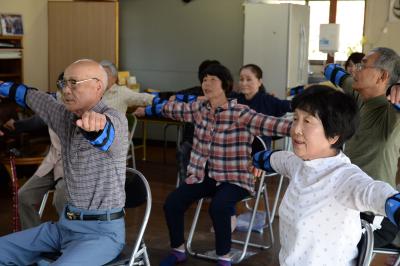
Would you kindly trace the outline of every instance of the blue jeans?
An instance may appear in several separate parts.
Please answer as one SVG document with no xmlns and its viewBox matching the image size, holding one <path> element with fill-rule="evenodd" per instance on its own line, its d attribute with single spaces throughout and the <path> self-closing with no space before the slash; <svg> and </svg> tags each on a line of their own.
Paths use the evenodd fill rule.
<svg viewBox="0 0 400 266">
<path fill-rule="evenodd" d="M 70 220 L 65 218 L 64 212 L 57 223 L 47 222 L 33 228 L 0 237 L 0 265 L 27 265 L 35 263 L 41 259 L 40 254 L 43 252 L 52 252 L 61 251 L 62 255 L 51 265 L 102 265 L 114 259 L 122 251 L 125 241 L 125 225 L 124 218 L 108 221 L 92 221 Z M 69 210 L 86 214 L 100 214 L 119 212 L 122 209 L 100 210 L 82 210 L 68 205 Z"/>
</svg>

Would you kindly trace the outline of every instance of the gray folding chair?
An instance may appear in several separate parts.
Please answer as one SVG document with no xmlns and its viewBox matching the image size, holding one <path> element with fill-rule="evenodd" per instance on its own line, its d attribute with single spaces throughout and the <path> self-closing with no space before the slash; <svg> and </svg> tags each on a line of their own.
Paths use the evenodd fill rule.
<svg viewBox="0 0 400 266">
<path fill-rule="evenodd" d="M 360 240 L 357 247 L 358 247 L 359 253 L 357 259 L 357 266 L 369 266 L 371 262 L 374 242 L 373 234 L 373 230 L 370 224 L 366 221 L 361 219 L 361 225 L 363 229 L 363 232 Z"/>
<path fill-rule="evenodd" d="M 119 256 L 111 262 L 107 264 L 107 266 L 128 265 L 130 266 L 135 265 L 150 265 L 147 249 L 143 239 L 144 234 L 150 215 L 152 203 L 152 197 L 150 187 L 146 179 L 141 172 L 132 168 L 127 168 L 126 175 L 126 182 L 125 186 L 126 194 L 126 201 L 125 208 L 134 208 L 146 204 L 146 207 L 143 219 L 138 234 L 133 238 L 135 239 L 133 247 L 127 244 Z"/>
<path fill-rule="evenodd" d="M 143 237 L 150 215 L 152 204 L 152 197 L 150 187 L 146 179 L 141 172 L 132 168 L 126 168 L 126 181 L 125 185 L 126 195 L 126 199 L 125 208 L 134 208 L 146 204 L 143 218 L 138 232 L 134 232 L 135 234 L 133 238 L 134 240 L 133 246 L 127 243 L 121 253 L 112 261 L 106 264 L 106 266 L 135 265 L 144 265 L 149 266 L 150 264 L 147 248 L 144 242 Z M 43 259 L 49 262 L 55 261 L 61 254 L 59 251 L 54 253 L 42 253 Z"/>
<path fill-rule="evenodd" d="M 397 255 L 396 261 L 394 262 L 393 266 L 399 266 L 400 264 L 400 248 L 390 244 L 384 247 L 378 248 L 374 248 L 373 251 L 372 257 L 373 257 L 377 254 L 393 255 Z"/>
<path fill-rule="evenodd" d="M 53 189 L 49 190 L 48 190 L 43 197 L 38 213 L 40 218 L 42 218 L 44 210 L 46 206 L 47 201 L 50 193 L 54 193 L 55 190 Z"/>
<path fill-rule="evenodd" d="M 272 247 L 274 240 L 272 225 L 270 217 L 267 189 L 265 181 L 266 176 L 271 176 L 276 175 L 275 173 L 266 175 L 264 171 L 256 186 L 255 195 L 245 199 L 242 201 L 254 200 L 254 204 L 251 210 L 251 216 L 248 229 L 244 240 L 231 239 L 233 244 L 238 244 L 242 249 L 231 249 L 232 257 L 232 263 L 240 263 L 244 259 L 257 253 L 248 251 L 248 247 L 256 248 L 260 250 L 264 250 Z M 269 243 L 258 243 L 250 242 L 251 239 L 253 226 L 261 198 L 262 198 L 265 206 L 266 215 L 265 228 L 267 228 L 269 233 Z M 192 224 L 186 244 L 186 249 L 189 254 L 193 256 L 206 259 L 217 260 L 218 258 L 214 250 L 205 252 L 203 253 L 193 250 L 192 243 L 194 236 L 204 198 L 199 200 L 197 206 Z M 263 140 L 257 136 L 254 140 L 257 145 L 253 145 L 253 152 L 255 146 L 259 146 L 256 151 L 265 150 L 266 146 Z"/>
<path fill-rule="evenodd" d="M 129 136 L 128 134 L 129 142 L 129 150 L 127 156 L 127 161 L 131 161 L 131 165 L 130 166 L 135 169 L 136 169 L 135 156 L 133 138 L 134 134 L 137 124 L 137 120 L 136 116 L 131 113 L 127 113 L 129 114 L 126 114 L 128 120 L 129 130 Z"/>
</svg>

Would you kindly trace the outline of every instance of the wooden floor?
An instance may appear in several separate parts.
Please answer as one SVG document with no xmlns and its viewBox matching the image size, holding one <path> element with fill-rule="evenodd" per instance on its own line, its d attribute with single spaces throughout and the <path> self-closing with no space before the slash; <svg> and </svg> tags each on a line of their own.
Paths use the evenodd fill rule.
<svg viewBox="0 0 400 266">
<path fill-rule="evenodd" d="M 148 161 L 141 161 L 141 151 L 137 150 L 136 155 L 137 169 L 141 171 L 145 175 L 149 182 L 151 187 L 153 198 L 153 203 L 151 215 L 147 229 L 145 233 L 145 242 L 149 250 L 150 260 L 152 265 L 158 265 L 161 259 L 168 254 L 169 248 L 169 239 L 162 208 L 165 199 L 169 192 L 175 188 L 176 180 L 176 171 L 175 150 L 172 146 L 167 149 L 166 163 L 163 162 L 163 149 L 159 147 L 151 146 L 148 149 Z M 273 228 L 275 239 L 275 244 L 271 249 L 263 251 L 257 251 L 258 253 L 243 261 L 240 265 L 246 265 L 251 266 L 255 265 L 274 266 L 278 266 L 279 238 L 278 229 L 279 217 L 275 217 Z M 202 211 L 198 227 L 197 236 L 193 244 L 193 248 L 200 251 L 214 249 L 213 235 L 210 231 L 211 224 L 207 211 Z M 11 232 L 11 192 L 9 186 L 3 185 L 0 188 L 0 209 L 1 213 L 0 226 L 0 236 Z M 135 237 L 138 226 L 141 222 L 143 209 L 128 209 L 126 218 L 127 228 L 127 242 L 131 241 Z M 215 262 L 208 261 L 191 257 L 185 265 L 201 266 L 199 265 L 215 265 Z M 57 218 L 54 209 L 48 203 L 44 216 L 44 220 L 56 220 Z M 269 185 L 270 205 L 272 205 L 272 199 L 277 186 L 277 180 L 270 180 Z M 194 211 L 194 207 L 188 211 L 185 222 L 186 232 L 188 234 Z M 377 256 L 371 265 L 376 266 L 383 266 L 386 258 L 382 256 Z M 267 240 L 267 232 L 263 234 L 255 234 L 255 240 Z M 234 233 L 234 237 L 243 237 L 242 233 Z"/>
</svg>

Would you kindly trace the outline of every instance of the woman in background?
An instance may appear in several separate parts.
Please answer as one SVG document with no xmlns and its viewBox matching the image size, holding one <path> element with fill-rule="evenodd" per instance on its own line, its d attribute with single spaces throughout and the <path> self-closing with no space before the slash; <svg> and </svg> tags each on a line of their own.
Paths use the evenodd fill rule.
<svg viewBox="0 0 400 266">
<path fill-rule="evenodd" d="M 361 63 L 361 61 L 365 55 L 364 53 L 357 52 L 353 52 L 348 58 L 344 65 L 345 67 L 346 73 L 347 71 L 350 75 L 354 76 L 355 69 L 355 65 L 359 63 Z"/>
<path fill-rule="evenodd" d="M 291 102 L 287 100 L 282 100 L 273 96 L 274 95 L 269 94 L 264 86 L 262 81 L 263 73 L 260 67 L 254 64 L 248 64 L 240 67 L 239 93 L 234 93 L 230 96 L 233 98 L 236 98 L 239 104 L 247 105 L 252 109 L 259 113 L 277 117 L 280 117 L 291 111 Z M 269 149 L 271 145 L 271 137 L 263 137 L 263 139 L 266 143 Z"/>
</svg>

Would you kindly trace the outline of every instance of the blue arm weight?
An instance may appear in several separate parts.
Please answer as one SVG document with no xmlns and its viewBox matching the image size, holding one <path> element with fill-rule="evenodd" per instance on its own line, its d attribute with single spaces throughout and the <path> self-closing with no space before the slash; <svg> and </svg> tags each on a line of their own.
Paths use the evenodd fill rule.
<svg viewBox="0 0 400 266">
<path fill-rule="evenodd" d="M 387 218 L 394 224 L 398 226 L 399 226 L 400 212 L 400 193 L 398 193 L 387 199 L 385 205 L 385 210 Z"/>
<path fill-rule="evenodd" d="M 4 97 L 8 97 L 9 99 L 13 100 L 19 105 L 24 108 L 28 107 L 27 106 L 25 102 L 25 99 L 28 88 L 25 85 L 11 82 L 5 82 L 0 84 L 0 95 Z"/>
<path fill-rule="evenodd" d="M 253 165 L 257 168 L 264 170 L 268 172 L 275 172 L 270 163 L 270 158 L 273 151 L 267 150 L 263 150 L 265 151 L 261 151 L 254 154 L 253 159 Z"/>
<path fill-rule="evenodd" d="M 343 82 L 346 77 L 350 76 L 340 65 L 336 64 L 328 64 L 325 69 L 324 71 L 324 75 L 326 79 L 327 79 L 337 86 L 341 86 Z"/>
</svg>

